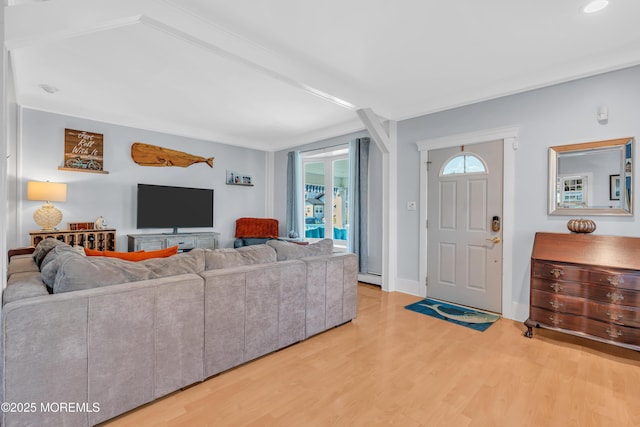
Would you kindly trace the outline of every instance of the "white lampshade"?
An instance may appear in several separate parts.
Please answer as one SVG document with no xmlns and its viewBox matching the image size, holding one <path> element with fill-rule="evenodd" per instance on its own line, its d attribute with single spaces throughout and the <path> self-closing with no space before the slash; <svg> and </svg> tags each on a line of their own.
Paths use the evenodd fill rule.
<svg viewBox="0 0 640 427">
<path fill-rule="evenodd" d="M 27 189 L 27 200 L 50 201 L 57 201 L 62 202 L 66 201 L 67 184 L 62 183 L 40 182 L 35 182 L 28 182 Z"/>
<path fill-rule="evenodd" d="M 45 201 L 42 207 L 35 211 L 33 217 L 35 222 L 44 230 L 54 230 L 56 226 L 62 221 L 62 212 L 50 203 L 52 201 L 66 201 L 66 195 L 67 185 L 62 183 L 38 182 L 28 182 L 27 189 L 27 200 L 34 200 Z"/>
</svg>

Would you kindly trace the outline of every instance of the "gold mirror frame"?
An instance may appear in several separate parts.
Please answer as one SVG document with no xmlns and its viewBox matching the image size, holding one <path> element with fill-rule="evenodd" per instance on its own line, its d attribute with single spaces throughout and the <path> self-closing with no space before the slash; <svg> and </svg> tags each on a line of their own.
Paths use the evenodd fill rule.
<svg viewBox="0 0 640 427">
<path fill-rule="evenodd" d="M 582 216 L 631 216 L 633 212 L 633 194 L 632 173 L 634 145 L 634 138 L 631 137 L 616 139 L 550 147 L 549 153 L 548 212 L 551 215 Z M 599 150 L 608 150 L 616 147 L 620 147 L 622 151 L 619 173 L 621 178 L 625 177 L 625 161 L 626 145 L 631 142 L 631 164 L 626 176 L 630 176 L 629 195 L 628 200 L 621 200 L 622 207 L 581 207 L 577 206 L 573 207 L 559 207 L 558 204 L 559 197 L 558 192 L 558 176 L 559 156 L 563 154 L 587 152 L 596 152 Z M 626 179 L 620 179 L 620 195 L 627 194 Z"/>
</svg>

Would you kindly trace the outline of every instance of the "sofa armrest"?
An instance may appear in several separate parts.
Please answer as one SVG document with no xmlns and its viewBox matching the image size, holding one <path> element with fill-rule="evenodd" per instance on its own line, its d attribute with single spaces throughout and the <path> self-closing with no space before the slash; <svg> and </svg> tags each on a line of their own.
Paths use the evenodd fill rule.
<svg viewBox="0 0 640 427">
<path fill-rule="evenodd" d="M 36 247 L 24 247 L 22 248 L 16 248 L 8 250 L 8 260 L 10 261 L 13 256 L 18 255 L 32 254 L 34 252 L 35 248 Z"/>
</svg>

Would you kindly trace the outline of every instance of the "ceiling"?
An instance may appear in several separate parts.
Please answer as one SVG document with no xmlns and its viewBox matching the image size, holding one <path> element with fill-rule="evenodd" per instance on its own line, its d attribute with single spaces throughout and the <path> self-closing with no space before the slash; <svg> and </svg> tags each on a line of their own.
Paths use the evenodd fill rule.
<svg viewBox="0 0 640 427">
<path fill-rule="evenodd" d="M 269 151 L 275 151 L 365 128 L 355 111 L 369 107 L 383 119 L 400 120 L 591 75 L 640 64 L 640 0 L 611 0 L 609 7 L 590 16 L 581 12 L 587 0 L 543 0 L 531 1 L 495 0 L 448 0 L 325 0 L 317 3 L 297 0 L 10 0 L 5 13 L 5 41 L 10 53 L 17 102 L 25 107 Z M 44 91 L 42 84 L 59 89 L 54 94 Z"/>
</svg>

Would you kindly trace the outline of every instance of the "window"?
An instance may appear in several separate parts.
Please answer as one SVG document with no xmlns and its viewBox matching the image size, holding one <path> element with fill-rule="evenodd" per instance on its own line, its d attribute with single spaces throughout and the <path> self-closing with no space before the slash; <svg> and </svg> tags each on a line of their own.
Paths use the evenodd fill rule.
<svg viewBox="0 0 640 427">
<path fill-rule="evenodd" d="M 456 156 L 448 161 L 443 168 L 441 175 L 443 176 L 447 175 L 477 173 L 486 173 L 486 167 L 483 161 L 479 158 L 472 154 L 462 154 Z"/>
<path fill-rule="evenodd" d="M 336 247 L 346 246 L 349 226 L 348 209 L 349 183 L 349 170 L 348 147 L 347 145 L 324 150 L 303 153 L 304 193 L 304 206 L 305 238 L 312 239 L 332 238 Z"/>
<path fill-rule="evenodd" d="M 581 176 L 569 176 L 559 177 L 559 187 L 557 193 L 561 199 L 558 202 L 558 206 L 563 207 L 584 207 L 588 205 L 588 176 Z"/>
</svg>

